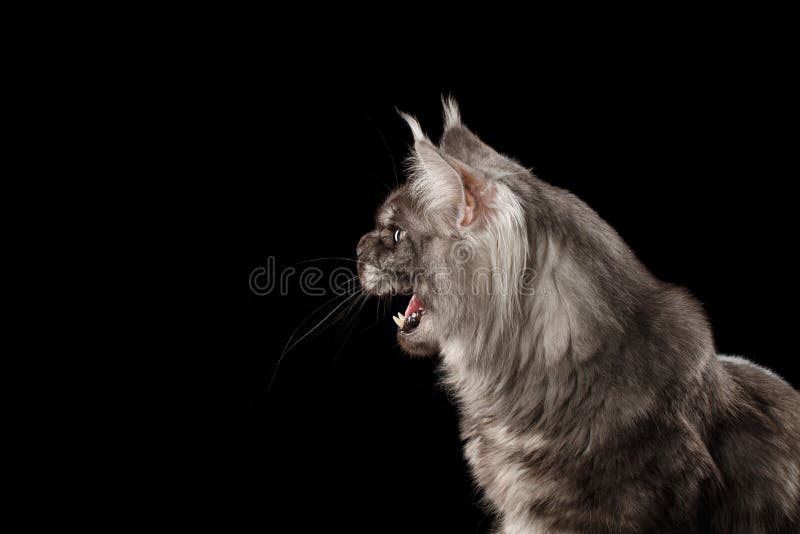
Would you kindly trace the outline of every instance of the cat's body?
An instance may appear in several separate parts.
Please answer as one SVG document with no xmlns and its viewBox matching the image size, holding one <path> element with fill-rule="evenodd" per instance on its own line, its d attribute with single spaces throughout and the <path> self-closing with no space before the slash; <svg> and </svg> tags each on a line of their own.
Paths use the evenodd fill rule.
<svg viewBox="0 0 800 534">
<path fill-rule="evenodd" d="M 445 379 L 459 405 L 466 457 L 475 479 L 500 519 L 501 533 L 779 533 L 800 531 L 800 395 L 780 378 L 744 360 L 717 356 L 706 316 L 689 292 L 655 279 L 607 224 L 574 195 L 544 183 L 510 159 L 495 152 L 462 125 L 454 104 L 447 104 L 445 133 L 438 149 L 427 140 L 413 119 L 408 118 L 416 137 L 413 179 L 388 198 L 378 215 L 378 229 L 361 239 L 359 273 L 365 289 L 378 293 L 413 291 L 416 295 L 398 334 L 401 346 L 413 354 L 441 353 Z M 443 292 L 441 278 L 449 280 Z"/>
</svg>

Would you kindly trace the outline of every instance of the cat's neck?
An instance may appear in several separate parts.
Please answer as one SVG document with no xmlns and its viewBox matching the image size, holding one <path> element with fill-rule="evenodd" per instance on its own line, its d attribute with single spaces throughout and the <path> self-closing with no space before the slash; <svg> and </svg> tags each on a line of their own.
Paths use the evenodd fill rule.
<svg viewBox="0 0 800 534">
<path fill-rule="evenodd" d="M 582 228 L 550 228 L 540 234 L 550 236 L 532 245 L 533 258 L 538 274 L 534 291 L 522 299 L 519 313 L 510 321 L 487 320 L 477 331 L 459 333 L 442 344 L 442 352 L 446 383 L 450 385 L 465 411 L 474 417 L 531 419 L 553 417 L 569 403 L 579 403 L 585 384 L 604 380 L 605 373 L 614 373 L 621 378 L 619 387 L 631 387 L 631 398 L 642 396 L 634 410 L 646 409 L 645 393 L 655 395 L 672 381 L 689 379 L 713 363 L 714 350 L 710 330 L 701 307 L 687 291 L 659 282 L 641 265 L 617 236 L 600 227 L 603 232 L 599 237 L 589 234 L 575 236 Z M 619 406 L 608 402 L 606 410 L 632 409 L 621 400 Z"/>
</svg>

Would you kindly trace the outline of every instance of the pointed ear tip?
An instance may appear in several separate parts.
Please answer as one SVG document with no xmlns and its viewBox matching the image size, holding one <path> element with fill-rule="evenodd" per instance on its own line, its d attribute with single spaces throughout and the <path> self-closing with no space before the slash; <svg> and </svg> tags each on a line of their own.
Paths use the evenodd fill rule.
<svg viewBox="0 0 800 534">
<path fill-rule="evenodd" d="M 442 100 L 443 112 L 445 123 L 445 130 L 459 126 L 461 126 L 461 118 L 459 106 L 452 94 L 445 95 L 443 94 L 441 98 Z"/>
<path fill-rule="evenodd" d="M 440 94 L 442 103 L 448 105 L 453 105 L 457 106 L 458 104 L 456 99 L 451 92 L 446 92 L 448 93 L 444 93 Z"/>
<path fill-rule="evenodd" d="M 427 136 L 422 129 L 420 124 L 416 117 L 400 110 L 396 108 L 397 112 L 406 123 L 412 132 L 415 142 L 422 140 L 427 140 Z"/>
</svg>

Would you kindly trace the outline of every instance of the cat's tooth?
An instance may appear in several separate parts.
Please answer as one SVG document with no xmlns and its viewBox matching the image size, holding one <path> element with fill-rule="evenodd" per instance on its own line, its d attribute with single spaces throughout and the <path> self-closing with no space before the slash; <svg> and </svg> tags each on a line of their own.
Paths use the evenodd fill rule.
<svg viewBox="0 0 800 534">
<path fill-rule="evenodd" d="M 403 328 L 405 320 L 399 318 L 396 316 L 392 316 L 393 321 L 396 323 L 399 328 Z"/>
<path fill-rule="evenodd" d="M 404 322 L 406 318 L 400 311 L 399 313 L 398 311 L 397 316 L 400 320 Z"/>
</svg>

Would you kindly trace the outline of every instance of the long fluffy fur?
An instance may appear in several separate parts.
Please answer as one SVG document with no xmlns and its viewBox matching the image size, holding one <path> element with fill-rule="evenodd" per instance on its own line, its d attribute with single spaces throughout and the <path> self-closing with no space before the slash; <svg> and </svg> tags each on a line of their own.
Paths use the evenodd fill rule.
<svg viewBox="0 0 800 534">
<path fill-rule="evenodd" d="M 800 395 L 779 377 L 742 359 L 717 356 L 710 327 L 701 306 L 686 290 L 657 280 L 637 259 L 613 229 L 576 196 L 540 181 L 529 171 L 486 145 L 462 124 L 457 104 L 451 98 L 444 101 L 445 130 L 438 148 L 429 143 L 415 119 L 407 118 L 416 139 L 416 174 L 409 185 L 392 195 L 383 209 L 410 212 L 427 225 L 408 231 L 425 237 L 402 257 L 386 256 L 394 271 L 412 268 L 428 272 L 459 262 L 446 254 L 447 247 L 460 246 L 470 250 L 459 266 L 470 275 L 485 269 L 497 275 L 479 287 L 460 287 L 465 291 L 433 296 L 423 276 L 416 286 L 435 305 L 436 347 L 441 352 L 445 381 L 459 404 L 466 457 L 476 481 L 500 519 L 498 528 L 505 533 L 779 533 L 800 531 Z M 455 200 L 454 169 L 463 165 L 486 183 L 481 222 L 466 229 L 437 215 Z M 526 291 L 518 290 L 526 275 L 530 280 Z"/>
</svg>

